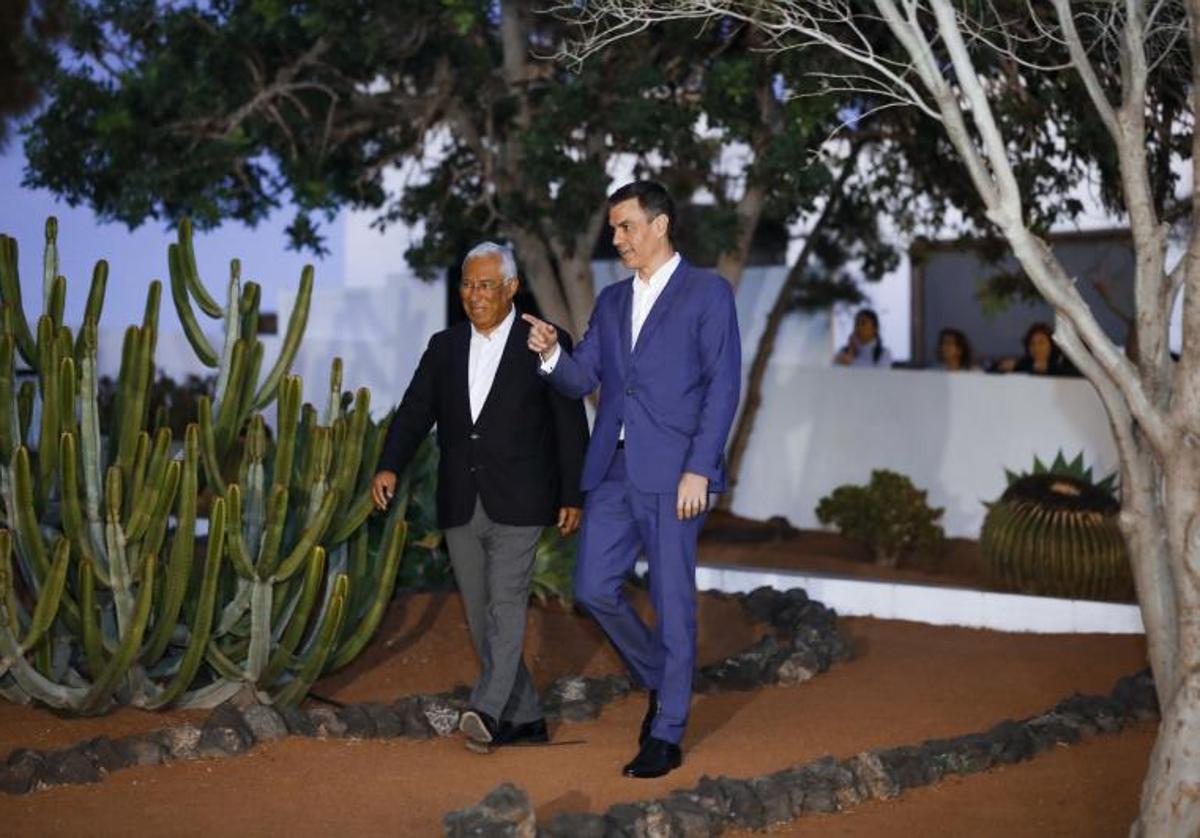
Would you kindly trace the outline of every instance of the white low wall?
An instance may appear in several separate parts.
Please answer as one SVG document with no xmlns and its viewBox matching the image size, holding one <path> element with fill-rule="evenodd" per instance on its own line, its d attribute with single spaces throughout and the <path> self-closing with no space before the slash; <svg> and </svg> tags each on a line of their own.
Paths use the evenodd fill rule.
<svg viewBox="0 0 1200 838">
<path fill-rule="evenodd" d="M 985 513 L 983 502 L 996 499 L 1006 486 L 1004 470 L 1028 470 L 1036 454 L 1048 463 L 1060 448 L 1070 458 L 1081 450 L 1098 477 L 1116 470 L 1117 456 L 1109 427 L 1095 390 L 1083 379 L 1055 379 L 928 371 L 818 368 L 772 363 L 764 383 L 764 398 L 741 470 L 733 506 L 735 513 L 759 519 L 781 514 L 799 528 L 818 528 L 814 511 L 819 499 L 841 484 L 867 482 L 872 469 L 887 468 L 907 475 L 917 487 L 928 490 L 930 504 L 945 508 L 943 523 L 948 535 L 976 538 Z"/>
<path fill-rule="evenodd" d="M 810 597 L 834 609 L 842 616 L 860 616 L 1022 633 L 1047 633 L 1144 634 L 1139 607 L 1130 604 L 1062 599 L 908 583 L 896 583 L 757 568 L 702 565 L 697 568 L 696 579 L 699 590 L 718 590 L 731 593 L 747 593 L 761 586 L 784 590 L 802 587 Z"/>
</svg>

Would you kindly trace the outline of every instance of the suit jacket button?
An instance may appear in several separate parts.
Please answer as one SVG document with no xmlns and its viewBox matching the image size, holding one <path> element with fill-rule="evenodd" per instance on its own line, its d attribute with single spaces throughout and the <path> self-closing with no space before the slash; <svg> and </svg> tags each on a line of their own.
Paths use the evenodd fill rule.
<svg viewBox="0 0 1200 838">
<path fill-rule="evenodd" d="M 469 439 L 472 440 L 476 440 L 480 439 L 480 434 L 476 433 L 473 433 L 469 434 Z"/>
<path fill-rule="evenodd" d="M 625 395 L 628 396 L 634 396 L 636 392 L 634 388 L 630 387 L 625 390 Z"/>
</svg>

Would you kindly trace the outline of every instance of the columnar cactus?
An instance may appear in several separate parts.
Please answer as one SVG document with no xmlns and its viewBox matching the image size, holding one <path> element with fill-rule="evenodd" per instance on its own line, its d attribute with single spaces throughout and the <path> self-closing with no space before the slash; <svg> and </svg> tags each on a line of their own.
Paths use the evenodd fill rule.
<svg viewBox="0 0 1200 838">
<path fill-rule="evenodd" d="M 387 426 L 369 418 L 369 392 L 360 390 L 343 416 L 340 360 L 335 360 L 324 424 L 313 406 L 301 403 L 302 382 L 288 373 L 305 327 L 314 276 L 306 267 L 281 351 L 267 374 L 261 377 L 264 349 L 256 334 L 261 290 L 233 264 L 224 307 L 217 304 L 200 279 L 186 221 L 168 253 L 172 298 L 199 361 L 218 370 L 213 399 L 202 398 L 176 457 L 170 427 L 150 424 L 149 389 L 153 379 L 161 284 L 150 285 L 142 323 L 126 330 L 111 427 L 101 428 L 97 406 L 97 329 L 105 294 L 107 265 L 97 264 L 78 336 L 62 322 L 67 281 L 58 274 L 57 231 L 53 218 L 46 224 L 43 313 L 31 328 L 22 306 L 15 240 L 0 235 L 0 501 L 5 529 L 0 529 L 0 694 L 20 703 L 32 700 L 77 713 L 100 713 L 117 701 L 152 709 L 174 706 L 211 706 L 247 687 L 276 702 L 297 702 L 320 674 L 353 660 L 378 627 L 393 585 L 406 534 L 404 502 L 392 507 L 378 551 L 368 550 L 369 484 Z M 221 321 L 224 337 L 218 354 L 199 325 L 192 302 L 208 317 Z M 270 446 L 260 410 L 275 401 L 278 440 Z M 197 537 L 198 499 L 203 491 L 211 496 L 207 534 Z M 17 382 L 17 357 L 36 373 L 36 381 Z"/>
</svg>

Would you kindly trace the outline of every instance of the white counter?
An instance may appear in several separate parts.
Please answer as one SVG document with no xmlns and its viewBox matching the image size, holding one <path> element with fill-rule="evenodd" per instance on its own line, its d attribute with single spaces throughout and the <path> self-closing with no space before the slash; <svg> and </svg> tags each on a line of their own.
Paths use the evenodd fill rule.
<svg viewBox="0 0 1200 838">
<path fill-rule="evenodd" d="M 1080 451 L 1098 478 L 1117 469 L 1117 455 L 1105 414 L 1092 386 L 1083 379 L 1048 379 L 1016 374 L 1007 376 L 929 371 L 817 368 L 773 363 L 767 373 L 762 406 L 743 464 L 733 507 L 735 513 L 759 519 L 781 514 L 801 529 L 819 527 L 814 511 L 819 499 L 841 484 L 868 482 L 872 469 L 886 468 L 908 475 L 918 488 L 928 490 L 930 504 L 946 508 L 942 523 L 948 535 L 977 538 L 985 512 L 983 501 L 996 499 L 1006 486 L 1004 468 L 1016 471 L 1031 469 L 1035 453 L 1048 463 L 1060 448 L 1070 459 Z"/>
</svg>

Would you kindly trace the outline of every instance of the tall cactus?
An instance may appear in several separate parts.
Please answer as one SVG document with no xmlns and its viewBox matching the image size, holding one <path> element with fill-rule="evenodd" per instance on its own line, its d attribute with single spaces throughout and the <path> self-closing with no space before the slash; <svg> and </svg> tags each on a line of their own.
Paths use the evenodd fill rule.
<svg viewBox="0 0 1200 838">
<path fill-rule="evenodd" d="M 199 361 L 219 371 L 212 398 L 201 398 L 176 457 L 170 427 L 151 425 L 149 394 L 153 376 L 162 285 L 151 283 L 142 322 L 126 329 L 111 424 L 102 429 L 98 407 L 97 337 L 108 266 L 97 263 L 78 335 L 63 323 L 67 282 L 58 272 L 57 224 L 47 222 L 43 269 L 43 314 L 31 325 L 21 301 L 16 241 L 0 234 L 0 577 L 0 694 L 16 702 L 36 701 L 75 713 L 96 713 L 118 702 L 154 709 L 172 706 L 210 706 L 248 687 L 271 701 L 296 702 L 322 673 L 346 664 L 360 652 L 377 628 L 392 590 L 406 535 L 403 502 L 388 514 L 382 547 L 371 562 L 368 549 L 369 484 L 381 447 L 384 426 L 369 419 L 370 393 L 360 389 L 344 416 L 341 409 L 341 360 L 334 359 L 325 425 L 312 405 L 302 404 L 302 381 L 289 373 L 305 327 L 314 279 L 307 266 L 279 355 L 263 376 L 264 346 L 257 336 L 261 289 L 232 266 L 223 307 L 200 280 L 187 221 L 167 253 L 172 299 Z M 201 328 L 195 309 L 224 329 L 219 353 Z M 260 409 L 276 404 L 276 442 L 270 445 Z M 206 534 L 198 534 L 200 493 L 212 493 Z M 18 381 L 17 358 L 32 368 L 37 380 Z"/>
</svg>

